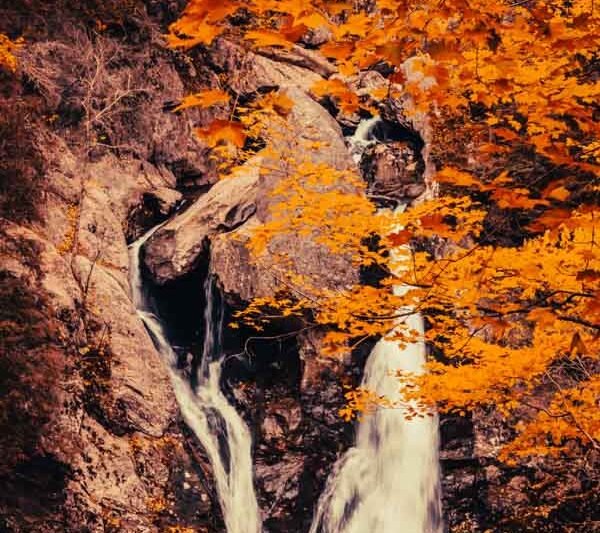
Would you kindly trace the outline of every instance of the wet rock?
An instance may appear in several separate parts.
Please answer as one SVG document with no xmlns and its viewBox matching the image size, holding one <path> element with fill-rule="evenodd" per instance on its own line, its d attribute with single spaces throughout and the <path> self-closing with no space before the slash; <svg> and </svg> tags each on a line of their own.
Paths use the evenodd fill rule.
<svg viewBox="0 0 600 533">
<path fill-rule="evenodd" d="M 180 202 L 183 196 L 179 191 L 165 187 L 159 187 L 144 196 L 152 202 L 156 202 L 156 208 L 159 214 L 166 217 L 173 212 L 178 202 Z"/>
<path fill-rule="evenodd" d="M 487 458 L 496 458 L 499 454 L 504 444 L 508 442 L 515 434 L 508 429 L 503 421 L 502 415 L 493 409 L 482 410 L 482 409 L 475 412 L 473 416 L 473 452 L 476 457 Z"/>
<path fill-rule="evenodd" d="M 379 143 L 368 147 L 363 155 L 360 163 L 364 178 L 368 184 L 368 192 L 375 200 L 385 203 L 396 202 L 407 203 L 423 194 L 426 188 L 423 178 L 423 169 L 421 160 L 412 145 L 402 142 L 393 142 L 384 144 Z"/>
<path fill-rule="evenodd" d="M 292 398 L 286 398 L 275 403 L 269 403 L 261 424 L 261 440 L 270 444 L 280 445 L 280 447 L 285 447 L 291 444 L 298 445 L 302 437 L 298 432 L 302 419 L 302 410 L 300 404 Z"/>
<path fill-rule="evenodd" d="M 261 506 L 267 520 L 267 525 L 289 517 L 294 511 L 300 491 L 300 484 L 305 461 L 303 454 L 287 454 L 272 464 L 262 461 L 257 461 L 255 466 L 256 470 L 256 475 L 263 501 Z"/>
<path fill-rule="evenodd" d="M 164 187 L 160 187 L 152 191 L 142 195 L 142 203 L 134 207 L 128 217 L 126 235 L 128 243 L 134 241 L 151 228 L 161 222 L 167 219 L 175 210 L 182 200 L 183 196 L 180 192 L 170 188 Z"/>
<path fill-rule="evenodd" d="M 439 423 L 439 428 L 441 441 L 440 452 L 440 458 L 443 460 L 463 460 L 473 458 L 474 438 L 472 418 L 455 415 L 445 414 L 440 416 Z"/>
</svg>

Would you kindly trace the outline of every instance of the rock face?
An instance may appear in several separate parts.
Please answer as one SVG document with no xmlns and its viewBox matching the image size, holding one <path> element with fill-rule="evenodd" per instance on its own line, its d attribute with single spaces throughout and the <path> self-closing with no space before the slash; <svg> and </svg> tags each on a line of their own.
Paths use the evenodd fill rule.
<svg viewBox="0 0 600 533">
<path fill-rule="evenodd" d="M 139 37 L 137 44 L 127 40 L 114 28 L 92 39 L 77 11 L 57 19 L 48 11 L 44 39 L 39 36 L 40 27 L 20 9 L 38 9 L 42 17 L 48 6 L 24 6 L 17 2 L 1 8 L 3 25 L 21 24 L 28 41 L 15 77 L 2 72 L 0 104 L 3 130 L 2 198 L 1 251 L 3 325 L 13 332 L 1 341 L 6 372 L 2 372 L 2 433 L 10 437 L 2 440 L 0 475 L 0 530 L 13 532 L 116 531 L 139 532 L 162 531 L 180 524 L 198 531 L 219 531 L 219 508 L 215 506 L 210 467 L 181 421 L 165 368 L 131 303 L 126 235 L 133 237 L 169 214 L 182 196 L 175 188 L 184 168 L 209 175 L 202 151 L 192 138 L 189 122 L 163 111 L 164 101 L 180 99 L 187 92 L 176 60 L 146 33 L 160 31 L 156 20 L 132 20 L 128 38 Z M 32 205 L 10 203 L 17 193 L 37 199 Z M 154 207 L 142 218 L 131 214 L 146 203 Z M 21 165 L 11 176 L 13 159 Z"/>
<path fill-rule="evenodd" d="M 40 5 L 49 22 L 43 40 L 34 24 L 22 28 L 30 33 L 17 76 L 2 78 L 2 112 L 20 98 L 33 109 L 24 146 L 17 117 L 5 127 L 19 154 L 30 154 L 29 181 L 22 196 L 36 201 L 16 203 L 18 188 L 1 198 L 6 218 L 2 225 L 2 277 L 9 289 L 1 294 L 14 332 L 2 345 L 10 354 L 2 380 L 2 389 L 14 391 L 9 402 L 3 402 L 2 434 L 18 433 L 18 439 L 0 439 L 5 459 L 0 467 L 0 529 L 17 532 L 108 531 L 147 532 L 183 528 L 199 531 L 223 531 L 211 470 L 204 453 L 181 420 L 165 369 L 130 300 L 128 244 L 152 226 L 168 219 L 181 204 L 184 208 L 158 231 L 145 247 L 145 264 L 152 279 L 176 296 L 173 286 L 192 275 L 205 275 L 208 248 L 211 254 L 210 269 L 235 302 L 272 291 L 272 280 L 249 264 L 244 241 L 252 227 L 268 218 L 274 175 L 259 174 L 251 162 L 236 176 L 217 182 L 206 153 L 191 135 L 191 121 L 211 118 L 199 112 L 178 116 L 169 111 L 185 94 L 214 83 L 216 69 L 229 73 L 243 95 L 265 86 L 279 86 L 296 104 L 288 120 L 295 141 L 327 143 L 328 149 L 307 153 L 309 159 L 343 169 L 353 167 L 338 123 L 306 92 L 315 81 L 334 72 L 332 66 L 319 55 L 299 48 L 285 53 L 265 52 L 242 64 L 238 48 L 224 41 L 205 55 L 186 57 L 165 51 L 155 39 L 179 8 L 149 1 L 143 7 L 151 18 L 119 20 L 105 34 L 90 38 L 79 10 L 59 19 Z M 350 359 L 339 362 L 319 360 L 319 337 L 306 334 L 289 344 L 287 354 L 272 343 L 251 371 L 251 392 L 243 393 L 234 368 L 224 375 L 256 435 L 256 480 L 262 509 L 270 531 L 305 529 L 330 465 L 351 433 L 336 415 L 342 399 L 339 379 L 353 367 Z M 353 282 L 357 275 L 344 262 L 299 239 L 294 245 L 299 268 L 325 273 L 331 283 Z M 188 293 L 192 325 L 202 316 L 203 299 Z M 6 24 L 23 19 L 21 3 L 2 9 Z M 128 23 L 127 35 L 119 31 L 121 23 Z M 102 75 L 94 79 L 96 64 Z"/>
<path fill-rule="evenodd" d="M 163 284 L 189 273 L 196 267 L 199 259 L 212 237 L 221 232 L 231 232 L 244 223 L 257 212 L 256 202 L 257 188 L 260 177 L 257 166 L 251 166 L 247 172 L 241 171 L 236 175 L 223 180 L 214 185 L 210 191 L 180 215 L 176 216 L 154 234 L 145 247 L 145 263 L 156 283 Z"/>
<path fill-rule="evenodd" d="M 204 250 L 211 249 L 210 268 L 217 275 L 225 292 L 247 301 L 253 297 L 272 293 L 275 281 L 270 273 L 256 268 L 250 263 L 245 244 L 253 227 L 269 219 L 269 210 L 274 201 L 268 194 L 279 178 L 277 170 L 270 172 L 260 171 L 261 166 L 278 168 L 279 161 L 261 161 L 254 157 L 233 175 L 216 184 L 209 193 L 199 198 L 192 207 L 174 218 L 153 235 L 145 247 L 145 263 L 154 282 L 163 284 L 188 274 L 196 268 Z M 317 74 L 294 64 L 282 63 L 289 55 L 284 53 L 277 61 L 257 55 L 252 57 L 245 64 L 250 65 L 235 77 L 242 92 L 252 92 L 261 87 L 277 86 L 293 101 L 294 106 L 286 121 L 285 146 L 280 147 L 283 154 L 294 154 L 301 150 L 303 157 L 341 170 L 354 168 L 339 126 L 326 110 L 313 100 L 305 91 L 319 78 Z M 299 271 L 312 273 L 334 285 L 355 280 L 356 276 L 343 258 L 332 257 L 326 250 L 303 239 L 290 242 L 291 237 L 286 237 L 285 246 L 295 248 L 293 259 Z M 235 46 L 222 42 L 217 51 L 222 55 L 228 49 L 233 57 L 237 52 Z M 303 146 L 310 142 L 326 145 L 326 149 L 307 149 Z"/>
<path fill-rule="evenodd" d="M 563 458 L 537 457 L 516 466 L 511 466 L 500 460 L 498 456 L 503 445 L 509 442 L 512 436 L 501 416 L 492 409 L 476 411 L 472 417 L 464 418 L 456 416 L 441 417 L 441 452 L 443 500 L 445 522 L 449 531 L 500 532 L 526 531 L 531 532 L 544 531 L 557 532 L 572 531 L 579 532 L 589 531 L 589 525 L 579 524 L 594 520 L 597 497 L 594 493 L 594 482 L 586 474 L 585 460 L 570 460 L 567 465 Z M 588 460 L 594 461 L 593 452 Z"/>
<path fill-rule="evenodd" d="M 138 206 L 133 208 L 128 218 L 126 236 L 128 242 L 134 241 L 142 235 L 145 229 L 149 229 L 152 225 L 167 219 L 183 201 L 183 197 L 182 193 L 172 188 L 166 187 L 160 187 L 142 195 L 142 203 Z"/>
</svg>

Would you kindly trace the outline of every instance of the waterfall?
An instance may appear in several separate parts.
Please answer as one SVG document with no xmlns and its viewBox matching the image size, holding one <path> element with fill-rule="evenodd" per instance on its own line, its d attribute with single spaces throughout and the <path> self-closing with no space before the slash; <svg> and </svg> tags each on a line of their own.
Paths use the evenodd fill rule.
<svg viewBox="0 0 600 533">
<path fill-rule="evenodd" d="M 215 305 L 214 280 L 209 276 L 205 282 L 206 306 L 204 314 L 205 332 L 202 360 L 197 373 L 190 382 L 176 367 L 177 357 L 168 340 L 162 323 L 154 312 L 144 287 L 141 270 L 140 255 L 142 246 L 160 226 L 156 226 L 130 246 L 130 280 L 133 302 L 168 370 L 176 398 L 185 421 L 205 450 L 213 468 L 217 491 L 224 518 L 227 533 L 260 533 L 262 529 L 258 505 L 253 483 L 253 468 L 251 450 L 252 442 L 250 433 L 242 418 L 228 402 L 221 389 L 221 370 L 224 358 L 220 350 L 223 321 L 223 310 L 221 304 Z"/>
<path fill-rule="evenodd" d="M 368 358 L 364 372 L 362 386 L 399 404 L 397 408 L 380 409 L 366 417 L 358 426 L 355 444 L 335 464 L 317 506 L 309 533 L 441 533 L 443 528 L 441 514 L 438 449 L 438 426 L 436 416 L 427 416 L 406 419 L 410 405 L 402 404 L 400 385 L 394 374 L 399 369 L 419 374 L 424 371 L 425 351 L 423 318 L 417 313 L 409 315 L 403 324 L 397 324 L 396 329 L 405 327 L 418 333 L 420 338 L 402 348 L 397 341 L 382 339 L 376 344 Z M 350 142 L 351 152 L 358 163 L 364 149 L 373 142 L 373 131 L 379 119 L 375 118 L 360 124 Z M 410 290 L 408 286 L 396 286 L 393 293 L 401 295 Z M 397 259 L 408 250 L 400 249 L 395 254 Z"/>
<path fill-rule="evenodd" d="M 360 163 L 362 155 L 367 147 L 377 142 L 373 134 L 375 127 L 381 122 L 381 118 L 379 116 L 375 116 L 369 119 L 362 120 L 358 125 L 354 133 L 348 140 L 351 156 L 356 164 Z"/>
<path fill-rule="evenodd" d="M 369 415 L 359 424 L 355 444 L 335 465 L 317 507 L 310 533 L 442 533 L 439 479 L 438 442 L 437 420 L 429 415 L 406 420 L 408 405 L 392 409 L 380 409 Z M 395 341 L 381 339 L 372 350 L 365 368 L 362 386 L 397 402 L 402 401 L 399 383 L 393 374 L 399 369 L 421 374 L 425 360 L 425 347 L 422 340 L 408 344 L 404 349 Z M 407 317 L 406 326 L 423 336 L 423 320 L 417 313 Z M 395 291 L 399 295 L 405 287 L 398 287 Z"/>
</svg>

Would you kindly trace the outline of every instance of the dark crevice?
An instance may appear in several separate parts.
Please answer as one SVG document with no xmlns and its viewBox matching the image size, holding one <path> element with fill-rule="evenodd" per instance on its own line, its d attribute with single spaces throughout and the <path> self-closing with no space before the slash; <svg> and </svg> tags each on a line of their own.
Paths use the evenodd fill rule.
<svg viewBox="0 0 600 533">
<path fill-rule="evenodd" d="M 183 367 L 199 356 L 201 351 L 205 330 L 203 311 L 207 304 L 205 296 L 204 283 L 208 273 L 208 264 L 205 258 L 199 261 L 195 269 L 183 276 L 160 286 L 152 283 L 146 274 L 144 282 L 150 293 L 152 303 L 165 326 L 169 340 L 180 359 L 179 365 Z"/>
<path fill-rule="evenodd" d="M 384 143 L 401 142 L 409 142 L 417 152 L 421 152 L 424 147 L 424 141 L 418 132 L 401 124 L 382 119 L 382 120 L 375 125 L 371 133 L 372 136 L 377 140 Z"/>
</svg>

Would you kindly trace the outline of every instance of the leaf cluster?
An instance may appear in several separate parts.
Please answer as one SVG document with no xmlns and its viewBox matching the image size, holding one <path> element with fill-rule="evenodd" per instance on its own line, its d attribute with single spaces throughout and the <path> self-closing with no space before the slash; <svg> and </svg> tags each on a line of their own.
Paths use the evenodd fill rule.
<svg viewBox="0 0 600 533">
<path fill-rule="evenodd" d="M 600 260 L 598 236 L 598 77 L 596 71 L 600 13 L 591 0 L 557 3 L 548 1 L 488 3 L 482 0 L 431 2 L 377 0 L 366 8 L 335 1 L 254 0 L 249 2 L 192 0 L 180 20 L 171 27 L 170 44 L 176 47 L 209 46 L 218 36 L 247 41 L 248 46 L 294 48 L 310 30 L 322 29 L 329 35 L 320 52 L 335 62 L 340 74 L 318 84 L 313 90 L 316 96 L 329 96 L 344 114 L 370 108 L 351 87 L 355 74 L 385 64 L 387 90 L 372 91 L 371 99 L 396 100 L 416 122 L 428 115 L 448 124 L 453 120 L 471 138 L 474 157 L 504 163 L 506 168 L 488 173 L 453 167 L 442 168 L 433 179 L 441 193 L 402 213 L 374 209 L 357 174 L 312 163 L 308 146 L 300 157 L 285 141 L 285 121 L 271 112 L 261 115 L 258 106 L 243 119 L 210 126 L 205 134 L 213 146 L 225 141 L 243 149 L 243 133 L 251 129 L 271 141 L 261 154 L 261 165 L 276 167 L 281 177 L 271 192 L 278 200 L 265 224 L 256 229 L 249 245 L 256 262 L 266 265 L 289 296 L 257 300 L 242 315 L 261 328 L 267 318 L 292 314 L 329 331 L 325 343 L 331 354 L 378 335 L 391 335 L 400 343 L 415 341 L 414 333 L 399 327 L 408 314 L 420 312 L 428 321 L 427 341 L 439 357 L 429 363 L 427 375 L 399 377 L 406 399 L 453 413 L 492 405 L 515 424 L 518 436 L 505 451 L 505 458 L 535 454 L 570 453 L 573 441 L 597 449 L 600 445 L 599 389 L 600 319 Z M 297 268 L 289 251 L 281 248 L 282 237 L 308 239 L 357 268 L 377 267 L 387 275 L 378 286 L 332 286 Z M 528 147 L 534 167 L 539 160 L 561 171 L 563 178 L 540 185 L 509 165 L 518 145 Z M 528 222 L 521 238 L 513 242 L 495 239 L 502 228 L 489 225 L 492 211 L 516 213 Z M 356 390 L 342 416 L 367 410 L 371 395 Z M 368 243 L 374 235 L 380 236 L 376 248 Z"/>
</svg>

